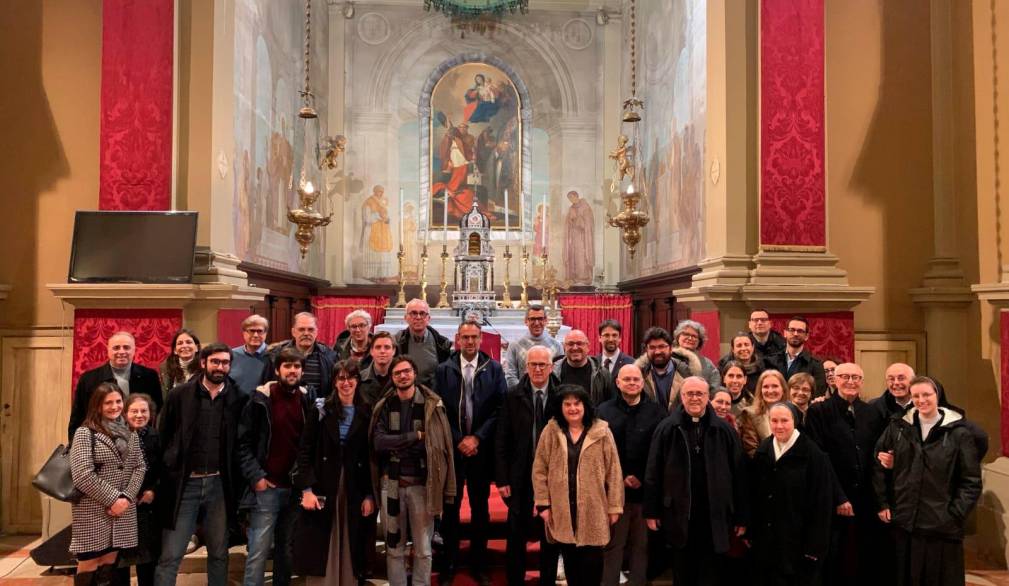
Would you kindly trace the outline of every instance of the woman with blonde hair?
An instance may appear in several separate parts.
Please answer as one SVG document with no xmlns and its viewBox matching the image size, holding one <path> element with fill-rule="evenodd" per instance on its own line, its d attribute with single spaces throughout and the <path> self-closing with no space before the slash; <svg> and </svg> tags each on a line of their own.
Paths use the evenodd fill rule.
<svg viewBox="0 0 1009 586">
<path fill-rule="evenodd" d="M 769 406 L 784 400 L 787 385 L 783 375 L 778 370 L 768 370 L 763 372 L 757 380 L 756 391 L 752 404 L 741 412 L 738 418 L 738 425 L 744 451 L 748 456 L 752 458 L 760 442 L 771 435 L 768 411 Z"/>
</svg>

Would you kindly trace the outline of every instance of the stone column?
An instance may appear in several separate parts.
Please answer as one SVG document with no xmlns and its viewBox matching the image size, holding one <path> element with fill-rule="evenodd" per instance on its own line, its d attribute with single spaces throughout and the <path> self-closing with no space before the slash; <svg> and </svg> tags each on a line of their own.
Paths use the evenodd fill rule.
<svg viewBox="0 0 1009 586">
<path fill-rule="evenodd" d="M 343 13 L 343 5 L 329 2 L 328 11 L 329 50 L 328 69 L 328 127 L 327 136 L 346 135 L 345 128 L 345 36 L 347 19 Z M 346 193 L 333 192 L 331 198 L 334 221 L 326 228 L 327 242 L 325 266 L 325 276 L 336 287 L 346 286 L 344 244 L 347 233 L 345 222 L 341 221 L 346 211 Z M 347 147 L 352 151 L 354 146 L 351 142 Z M 341 163 L 346 162 L 346 155 Z"/>
<path fill-rule="evenodd" d="M 967 310 L 973 298 L 961 268 L 958 247 L 958 195 L 955 185 L 955 162 L 953 80 L 952 0 L 930 0 L 930 14 L 932 123 L 933 215 L 933 254 L 920 287 L 909 292 L 913 300 L 924 311 L 926 331 L 933 343 L 927 343 L 926 372 L 940 380 L 954 380 L 965 371 L 967 364 Z M 960 388 L 960 396 L 949 398 L 955 403 L 969 409 L 966 389 Z"/>
</svg>

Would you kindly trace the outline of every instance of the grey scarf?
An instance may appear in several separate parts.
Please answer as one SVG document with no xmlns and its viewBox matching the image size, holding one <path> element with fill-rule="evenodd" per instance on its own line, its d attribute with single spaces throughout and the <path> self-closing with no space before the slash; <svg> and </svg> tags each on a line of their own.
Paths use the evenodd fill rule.
<svg viewBox="0 0 1009 586">
<path fill-rule="evenodd" d="M 131 431 L 121 417 L 114 420 L 106 420 L 105 425 L 106 429 L 115 443 L 117 449 L 122 459 L 125 460 L 129 450 L 129 440 Z"/>
</svg>

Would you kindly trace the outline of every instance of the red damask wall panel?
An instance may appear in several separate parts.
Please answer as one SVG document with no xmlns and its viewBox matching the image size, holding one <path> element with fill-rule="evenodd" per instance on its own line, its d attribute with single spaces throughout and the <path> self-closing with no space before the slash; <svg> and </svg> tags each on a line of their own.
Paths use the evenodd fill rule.
<svg viewBox="0 0 1009 586">
<path fill-rule="evenodd" d="M 107 341 L 117 331 L 129 331 L 136 339 L 136 363 L 156 369 L 169 353 L 172 338 L 177 330 L 182 327 L 182 312 L 178 309 L 127 309 L 119 310 L 97 309 L 77 309 L 74 316 L 73 368 L 72 383 L 75 387 L 80 374 L 101 365 L 108 360 Z"/>
<path fill-rule="evenodd" d="M 824 0 L 761 0 L 760 109 L 761 177 L 760 242 L 765 245 L 826 246 L 825 228 L 824 57 Z"/>
<path fill-rule="evenodd" d="M 707 339 L 701 350 L 701 354 L 713 361 L 717 365 L 720 358 L 720 324 L 718 311 L 707 311 L 705 312 L 691 312 L 691 318 L 703 325 L 706 331 Z"/>
<path fill-rule="evenodd" d="M 844 361 L 850 361 L 854 359 L 854 335 L 853 312 L 832 312 L 817 314 L 806 314 L 802 315 L 809 321 L 810 334 L 806 344 L 811 353 L 818 358 L 837 357 Z M 772 326 L 775 330 L 787 336 L 784 331 L 792 314 L 771 314 Z"/>
<path fill-rule="evenodd" d="M 252 313 L 247 309 L 222 309 L 218 310 L 217 323 L 217 340 L 222 342 L 233 348 L 244 344 L 244 338 L 242 334 L 241 322 Z"/>
<path fill-rule="evenodd" d="M 1003 310 L 1000 314 L 1000 371 L 1001 393 L 1001 434 L 1002 456 L 1009 456 L 1009 311 Z"/>
<path fill-rule="evenodd" d="M 168 210 L 171 205 L 173 47 L 174 35 L 174 0 L 103 0 L 103 13 L 100 152 L 100 184 L 99 207 L 103 210 Z"/>
</svg>

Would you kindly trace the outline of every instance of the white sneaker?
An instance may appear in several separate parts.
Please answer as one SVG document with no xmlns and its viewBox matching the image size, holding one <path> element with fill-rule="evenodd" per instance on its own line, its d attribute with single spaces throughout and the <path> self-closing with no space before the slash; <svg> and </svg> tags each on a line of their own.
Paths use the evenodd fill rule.
<svg viewBox="0 0 1009 586">
<path fill-rule="evenodd" d="M 619 584 L 624 584 L 628 582 L 629 580 L 628 576 L 627 576 L 626 572 L 620 572 L 619 577 Z"/>
<path fill-rule="evenodd" d="M 558 556 L 557 575 L 557 581 L 566 581 L 566 576 L 564 567 L 563 558 Z"/>
</svg>

